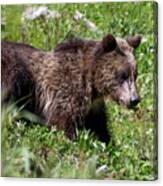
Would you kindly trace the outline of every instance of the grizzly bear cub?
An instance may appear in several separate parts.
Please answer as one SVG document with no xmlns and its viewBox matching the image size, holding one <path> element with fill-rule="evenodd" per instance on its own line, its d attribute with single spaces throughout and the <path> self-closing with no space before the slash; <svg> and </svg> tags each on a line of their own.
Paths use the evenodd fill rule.
<svg viewBox="0 0 163 186">
<path fill-rule="evenodd" d="M 139 45 L 141 40 L 141 36 L 129 37 L 125 39 L 120 38 L 116 38 L 112 35 L 108 34 L 101 41 L 77 39 L 78 38 L 71 39 L 63 43 L 57 45 L 55 49 L 52 51 L 47 52 L 28 45 L 19 43 L 4 41 L 1 42 L 1 47 L 2 89 L 8 90 L 5 99 L 8 100 L 23 100 L 20 104 L 25 104 L 27 109 L 37 114 L 45 120 L 49 128 L 55 128 L 58 130 L 64 130 L 65 134 L 71 139 L 74 139 L 76 135 L 76 128 L 89 128 L 96 133 L 100 140 L 108 143 L 110 138 L 107 128 L 107 119 L 105 111 L 105 106 L 104 97 L 109 96 L 118 103 L 130 108 L 134 108 L 139 102 L 139 96 L 138 96 L 135 83 L 137 74 L 134 51 Z"/>
</svg>

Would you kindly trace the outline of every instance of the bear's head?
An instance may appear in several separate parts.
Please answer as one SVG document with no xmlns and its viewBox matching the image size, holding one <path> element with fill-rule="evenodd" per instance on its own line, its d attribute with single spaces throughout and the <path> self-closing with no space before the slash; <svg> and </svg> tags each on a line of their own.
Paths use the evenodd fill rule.
<svg viewBox="0 0 163 186">
<path fill-rule="evenodd" d="M 134 54 L 135 50 L 139 45 L 141 41 L 141 36 L 129 37 L 125 39 L 120 38 L 116 38 L 112 35 L 106 35 L 102 41 L 98 43 L 98 46 L 94 56 L 95 56 L 94 63 L 95 70 L 94 73 L 94 85 L 95 89 L 99 95 L 110 95 L 114 100 L 120 104 L 127 106 L 129 108 L 134 108 L 140 101 L 139 94 L 138 96 L 136 85 L 137 72 L 135 56 Z"/>
</svg>

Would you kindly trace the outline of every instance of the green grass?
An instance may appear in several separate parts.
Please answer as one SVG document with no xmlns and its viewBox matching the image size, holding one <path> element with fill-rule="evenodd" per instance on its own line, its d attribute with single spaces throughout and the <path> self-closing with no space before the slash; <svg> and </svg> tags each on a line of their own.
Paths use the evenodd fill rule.
<svg viewBox="0 0 163 186">
<path fill-rule="evenodd" d="M 46 25 L 40 20 L 22 23 L 21 18 L 23 12 L 27 7 L 27 5 L 18 5 L 2 6 L 1 13 L 6 23 L 2 28 L 2 37 L 9 40 L 25 42 L 37 47 L 48 50 L 53 49 L 57 43 L 64 40 L 71 32 L 81 37 L 95 39 L 100 39 L 107 33 L 111 33 L 117 36 L 124 37 L 128 35 L 142 34 L 143 38 L 143 42 L 137 50 L 136 55 L 138 70 L 138 76 L 137 83 L 139 92 L 141 96 L 141 101 L 139 108 L 136 112 L 128 110 L 119 106 L 113 102 L 109 100 L 107 109 L 114 146 L 112 142 L 107 146 L 99 141 L 87 131 L 80 131 L 75 141 L 70 141 L 64 136 L 63 132 L 49 131 L 46 126 L 39 125 L 28 123 L 21 119 L 23 114 L 19 109 L 12 105 L 6 108 L 2 108 L 2 176 L 31 177 L 77 178 L 104 179 L 122 179 L 153 180 L 157 178 L 157 164 L 156 133 L 157 129 L 156 116 L 156 89 L 157 79 L 156 68 L 157 62 L 155 56 L 156 49 L 154 33 L 157 33 L 154 26 L 155 20 L 154 8 L 156 8 L 156 4 L 152 2 L 141 2 L 137 3 L 100 3 L 92 4 L 58 4 L 48 5 L 49 9 L 53 10 L 58 10 L 62 17 L 54 21 L 51 19 Z M 87 28 L 82 20 L 77 22 L 72 18 L 76 10 L 80 11 L 90 20 L 95 23 L 99 31 L 95 32 Z M 104 165 L 107 166 L 107 171 L 99 172 L 99 168 Z"/>
</svg>

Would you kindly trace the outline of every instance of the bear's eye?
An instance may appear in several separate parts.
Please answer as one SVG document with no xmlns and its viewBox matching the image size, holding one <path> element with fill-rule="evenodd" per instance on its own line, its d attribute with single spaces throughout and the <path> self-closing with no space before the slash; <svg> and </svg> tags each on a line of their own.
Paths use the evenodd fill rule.
<svg viewBox="0 0 163 186">
<path fill-rule="evenodd" d="M 121 75 L 121 79 L 126 80 L 128 79 L 128 74 L 125 72 L 124 71 Z"/>
<path fill-rule="evenodd" d="M 118 78 L 118 81 L 122 83 L 128 79 L 129 75 L 127 72 L 120 72 L 118 75 L 117 80 Z"/>
</svg>

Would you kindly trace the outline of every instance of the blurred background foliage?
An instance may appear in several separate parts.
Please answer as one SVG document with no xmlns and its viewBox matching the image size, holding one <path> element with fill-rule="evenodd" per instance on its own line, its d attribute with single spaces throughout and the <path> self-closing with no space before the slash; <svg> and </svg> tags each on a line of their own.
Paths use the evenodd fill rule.
<svg viewBox="0 0 163 186">
<path fill-rule="evenodd" d="M 56 44 L 64 40 L 70 35 L 74 34 L 82 38 L 101 39 L 105 34 L 110 33 L 119 37 L 123 37 L 140 34 L 143 36 L 142 43 L 136 51 L 136 55 L 138 70 L 137 86 L 141 97 L 141 102 L 137 111 L 131 111 L 121 107 L 113 102 L 107 99 L 108 107 L 109 127 L 112 133 L 112 140 L 108 146 L 100 142 L 87 131 L 79 131 L 78 137 L 76 141 L 69 141 L 63 134 L 63 132 L 49 132 L 47 128 L 38 124 L 28 123 L 22 119 L 22 111 L 13 104 L 6 107 L 2 106 L 2 176 L 31 177 L 77 178 L 104 179 L 121 179 L 152 180 L 157 178 L 157 102 L 156 98 L 157 94 L 157 62 L 156 57 L 157 49 L 156 45 L 157 33 L 157 4 L 154 2 L 136 2 L 124 3 L 92 3 L 28 5 L 3 5 L 1 8 L 1 35 L 2 39 L 27 43 L 39 48 L 46 50 L 51 50 L 55 48 Z"/>
</svg>

